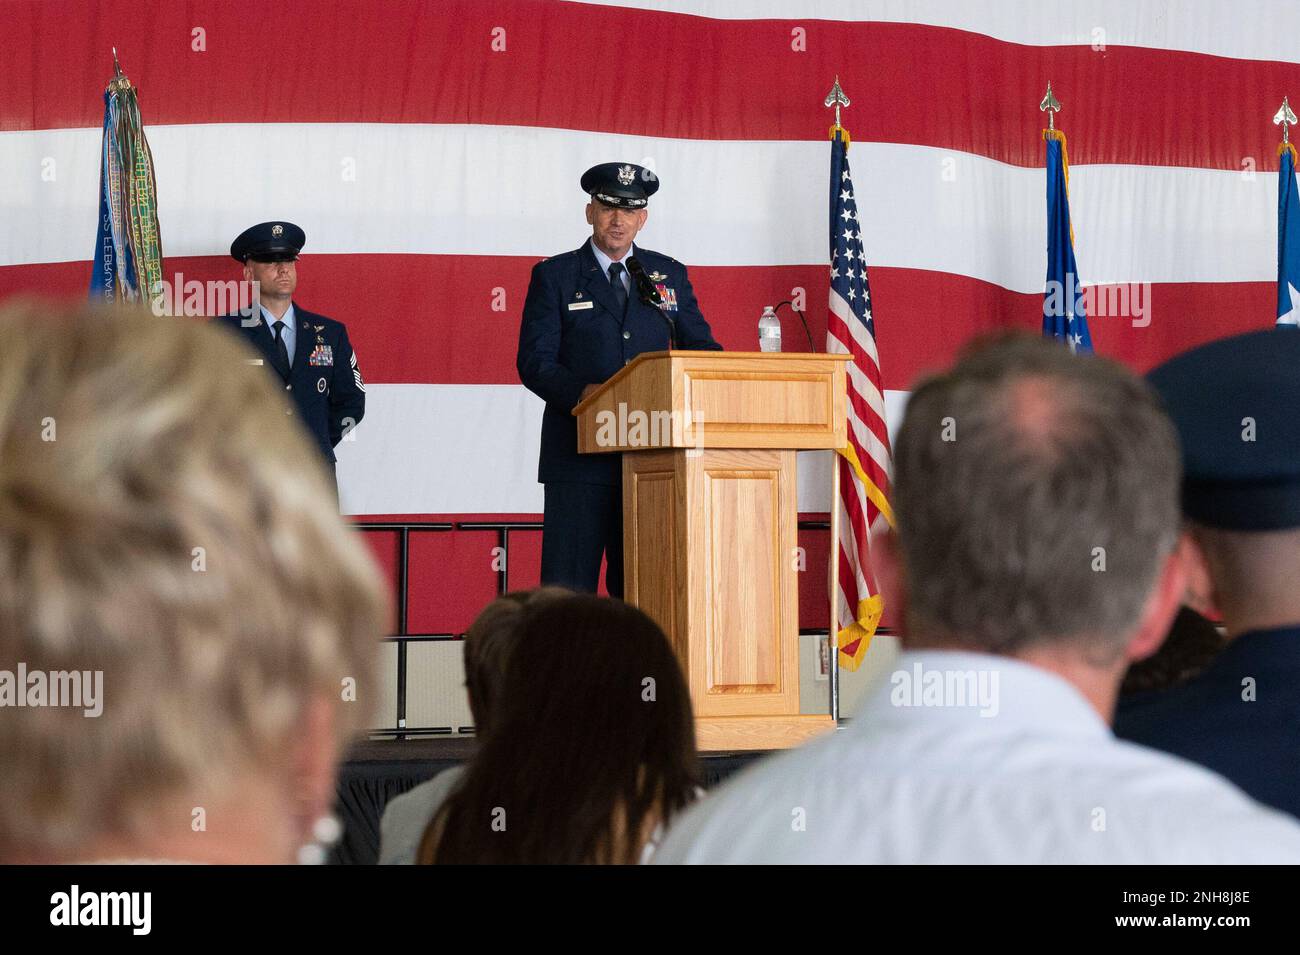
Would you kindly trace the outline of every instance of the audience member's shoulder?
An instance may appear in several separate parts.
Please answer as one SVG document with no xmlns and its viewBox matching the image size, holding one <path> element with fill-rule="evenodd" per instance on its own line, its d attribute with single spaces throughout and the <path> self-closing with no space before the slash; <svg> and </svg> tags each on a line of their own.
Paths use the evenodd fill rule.
<svg viewBox="0 0 1300 955">
<path fill-rule="evenodd" d="M 1208 720 L 1213 724 L 1216 707 L 1213 693 L 1206 692 L 1214 685 L 1212 679 L 1202 675 L 1188 683 L 1163 689 L 1138 692 L 1120 698 L 1114 720 L 1114 731 L 1117 738 L 1168 751 L 1178 751 L 1177 747 L 1171 745 L 1175 740 L 1203 736 L 1202 725 Z"/>
<path fill-rule="evenodd" d="M 1154 837 L 1147 841 L 1166 848 L 1168 857 L 1151 861 L 1234 864 L 1241 863 L 1300 863 L 1300 821 L 1257 802 L 1224 777 L 1189 760 L 1128 741 L 1115 740 L 1115 770 L 1126 779 L 1125 800 L 1130 807 L 1140 808 Z"/>
<path fill-rule="evenodd" d="M 1005 772 L 968 772 L 922 757 L 901 763 L 890 759 L 885 740 L 850 729 L 804 749 L 768 759 L 733 779 L 676 820 L 653 860 L 657 864 L 706 863 L 839 863 L 1006 862 L 1029 863 L 1235 863 L 1300 861 L 1300 823 L 1256 803 L 1226 780 L 1190 762 L 1130 743 L 1094 740 L 1074 750 L 1022 748 Z M 995 753 L 985 752 L 974 764 L 996 765 Z M 871 807 L 869 814 L 855 813 L 854 806 Z"/>
<path fill-rule="evenodd" d="M 1239 659 L 1240 646 L 1230 644 L 1204 671 L 1179 685 L 1120 696 L 1114 720 L 1114 730 L 1117 737 L 1147 746 L 1184 755 L 1202 752 L 1216 741 L 1231 742 L 1233 726 L 1240 729 L 1254 711 L 1242 707 L 1242 675 L 1258 672 L 1255 663 L 1244 667 Z M 1300 694 L 1296 694 L 1293 705 L 1300 704 Z"/>
<path fill-rule="evenodd" d="M 457 765 L 441 772 L 388 802 L 381 818 L 381 841 L 379 865 L 413 864 L 425 831 L 432 818 L 463 776 L 465 766 Z"/>
<path fill-rule="evenodd" d="M 764 757 L 759 763 L 742 771 L 704 797 L 674 821 L 652 859 L 653 864 L 743 863 L 793 861 L 789 855 L 813 840 L 797 838 L 807 830 L 808 819 L 824 822 L 845 808 L 839 800 L 853 800 L 853 788 L 862 784 L 861 763 L 850 759 L 848 750 L 864 741 L 843 731 L 787 752 Z"/>
</svg>

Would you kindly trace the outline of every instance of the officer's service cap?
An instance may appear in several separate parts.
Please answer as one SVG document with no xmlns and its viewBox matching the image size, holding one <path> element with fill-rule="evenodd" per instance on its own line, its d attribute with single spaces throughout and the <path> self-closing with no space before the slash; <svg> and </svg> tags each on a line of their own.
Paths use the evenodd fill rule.
<svg viewBox="0 0 1300 955">
<path fill-rule="evenodd" d="M 1206 526 L 1238 531 L 1267 531 L 1300 527 L 1300 330 L 1282 327 L 1258 331 L 1210 342 L 1179 355 L 1150 372 L 1148 379 L 1160 394 L 1177 429 L 1183 448 L 1184 469 L 1183 508 L 1187 517 Z"/>
<path fill-rule="evenodd" d="M 594 166 L 586 171 L 581 178 L 580 185 L 583 191 L 593 199 L 609 206 L 636 210 L 646 207 L 648 200 L 659 188 L 659 180 L 651 170 L 636 164 L 615 162 L 609 162 Z"/>
<path fill-rule="evenodd" d="M 305 244 L 305 232 L 295 224 L 285 221 L 261 222 L 247 229 L 234 240 L 230 250 L 232 257 L 241 262 L 251 259 L 264 262 L 294 261 Z"/>
</svg>

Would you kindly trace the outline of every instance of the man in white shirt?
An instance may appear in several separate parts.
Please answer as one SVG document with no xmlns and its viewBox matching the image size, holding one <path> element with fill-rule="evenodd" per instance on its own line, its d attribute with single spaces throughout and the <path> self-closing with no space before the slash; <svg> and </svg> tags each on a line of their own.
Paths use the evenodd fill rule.
<svg viewBox="0 0 1300 955">
<path fill-rule="evenodd" d="M 763 762 L 680 819 L 655 858 L 658 863 L 1207 863 L 1300 861 L 1300 824 L 1251 801 L 1226 780 L 1188 762 L 1116 740 L 1108 727 L 1126 666 L 1156 651 L 1179 605 L 1186 579 L 1184 543 L 1179 540 L 1179 450 L 1173 429 L 1147 384 L 1105 358 L 1075 355 L 1041 339 L 1013 338 L 983 346 L 913 392 L 897 441 L 893 496 L 898 535 L 873 540 L 873 556 L 885 601 L 895 601 L 906 630 L 898 665 L 846 728 L 808 747 Z"/>
</svg>

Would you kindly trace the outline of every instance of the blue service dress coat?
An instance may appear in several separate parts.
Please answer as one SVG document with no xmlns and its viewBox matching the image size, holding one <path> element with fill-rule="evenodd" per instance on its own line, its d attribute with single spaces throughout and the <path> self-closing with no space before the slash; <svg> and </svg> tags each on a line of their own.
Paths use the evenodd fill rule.
<svg viewBox="0 0 1300 955">
<path fill-rule="evenodd" d="M 259 312 L 256 324 L 237 315 L 220 316 L 217 321 L 239 334 L 258 352 L 267 371 L 277 384 L 289 391 L 294 411 L 319 447 L 327 463 L 333 465 L 336 460 L 334 448 L 347 431 L 359 424 L 365 413 L 365 387 L 344 323 L 305 310 L 294 302 L 294 319 L 297 324 L 295 350 L 288 379 L 283 379 L 274 366 L 277 361 L 275 339 Z"/>
<path fill-rule="evenodd" d="M 1231 640 L 1205 671 L 1185 684 L 1126 697 L 1120 700 L 1114 723 L 1116 737 L 1186 758 L 1221 774 L 1258 801 L 1300 818 L 1300 625 L 1245 633 Z"/>
<path fill-rule="evenodd" d="M 658 308 L 640 302 L 633 282 L 626 313 L 622 313 L 614 290 L 587 241 L 579 248 L 542 261 L 534 267 L 524 307 L 517 357 L 517 369 L 522 383 L 546 402 L 543 418 L 538 478 L 541 483 L 562 482 L 616 486 L 622 481 L 620 455 L 577 453 L 577 423 L 571 412 L 586 385 L 603 383 L 638 354 L 669 349 L 669 327 Z M 698 306 L 684 265 L 671 257 L 635 246 L 633 252 L 666 301 L 676 326 L 677 348 L 687 350 L 721 350 Z"/>
</svg>

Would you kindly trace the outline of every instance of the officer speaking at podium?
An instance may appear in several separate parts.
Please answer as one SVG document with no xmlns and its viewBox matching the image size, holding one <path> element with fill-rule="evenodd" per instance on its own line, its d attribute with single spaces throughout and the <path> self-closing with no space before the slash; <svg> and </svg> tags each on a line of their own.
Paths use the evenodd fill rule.
<svg viewBox="0 0 1300 955">
<path fill-rule="evenodd" d="M 623 596 L 621 456 L 617 454 L 578 455 L 574 406 L 638 354 L 675 348 L 690 350 L 721 350 L 699 309 L 684 265 L 670 257 L 633 244 L 646 221 L 648 201 L 661 184 L 653 172 L 636 164 L 611 162 L 594 166 L 581 176 L 580 187 L 588 197 L 585 213 L 593 234 L 580 248 L 544 260 L 533 268 L 521 325 L 516 367 L 523 384 L 545 401 L 538 478 L 544 486 L 544 519 L 541 582 L 589 592 L 596 591 L 602 555 L 607 559 L 606 589 L 612 596 Z"/>
<path fill-rule="evenodd" d="M 304 230 L 289 222 L 263 222 L 244 231 L 231 243 L 231 256 L 243 264 L 244 280 L 258 283 L 260 308 L 253 316 L 229 315 L 218 317 L 218 321 L 241 333 L 261 357 L 253 360 L 266 366 L 293 399 L 288 413 L 296 415 L 318 445 L 332 476 L 335 466 L 334 446 L 361 421 L 365 411 L 365 387 L 344 323 L 299 308 L 292 299 L 297 287 L 297 259 L 306 240 Z"/>
</svg>

